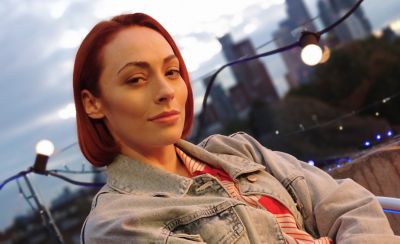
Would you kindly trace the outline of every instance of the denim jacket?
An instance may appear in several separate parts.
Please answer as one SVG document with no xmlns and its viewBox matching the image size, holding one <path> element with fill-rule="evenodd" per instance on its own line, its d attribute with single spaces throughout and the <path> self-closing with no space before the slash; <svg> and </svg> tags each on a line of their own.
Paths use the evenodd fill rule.
<svg viewBox="0 0 400 244">
<path fill-rule="evenodd" d="M 146 163 L 133 160 L 120 154 L 107 168 L 108 177 L 107 183 L 97 194 L 93 200 L 92 209 L 82 228 L 81 242 L 89 244 L 94 243 L 279 243 L 286 243 L 274 215 L 265 210 L 252 207 L 238 200 L 231 198 L 216 178 L 208 174 L 187 178 L 155 168 Z M 274 152 L 264 147 L 248 134 L 238 133 L 231 136 L 213 135 L 196 146 L 181 139 L 176 145 L 187 154 L 214 167 L 223 169 L 234 181 L 242 195 L 264 195 L 274 198 L 286 206 L 294 216 L 298 225 L 315 237 L 327 236 L 339 243 L 400 243 L 400 238 L 394 235 L 379 204 L 371 193 L 351 180 L 335 180 L 319 169 L 302 162 L 287 154 L 280 152 Z"/>
</svg>

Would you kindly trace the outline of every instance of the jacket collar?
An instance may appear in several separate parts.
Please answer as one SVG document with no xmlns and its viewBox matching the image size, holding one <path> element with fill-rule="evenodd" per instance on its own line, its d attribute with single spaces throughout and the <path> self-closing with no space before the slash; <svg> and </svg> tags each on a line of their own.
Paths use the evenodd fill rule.
<svg viewBox="0 0 400 244">
<path fill-rule="evenodd" d="M 234 155 L 225 154 L 211 153 L 203 148 L 199 146 L 193 144 L 187 141 L 181 140 L 175 145 L 189 155 L 216 168 L 220 168 L 224 170 L 232 179 L 236 179 L 240 175 L 254 172 L 266 168 L 262 165 L 251 161 L 245 158 Z"/>
<path fill-rule="evenodd" d="M 188 191 L 193 181 L 192 179 L 174 174 L 154 167 L 144 162 L 137 161 L 123 155 L 118 155 L 114 160 L 107 168 L 107 175 L 108 173 L 107 183 L 110 187 L 121 192 L 127 193 L 144 194 L 151 194 L 155 195 L 164 194 L 183 195 Z M 175 145 L 187 154 L 197 159 L 214 167 L 223 169 L 233 180 L 242 174 L 246 174 L 260 170 L 264 168 L 264 166 L 234 155 L 216 154 L 211 153 L 202 148 L 184 140 L 179 140 Z"/>
<path fill-rule="evenodd" d="M 156 195 L 167 192 L 168 193 L 176 195 L 181 195 L 186 193 L 192 182 L 192 180 L 188 178 L 174 174 L 168 172 L 154 167 L 144 162 L 135 160 L 123 155 L 118 155 L 114 160 L 107 168 L 107 184 L 112 188 L 125 193 L 146 194 L 152 193 Z"/>
</svg>

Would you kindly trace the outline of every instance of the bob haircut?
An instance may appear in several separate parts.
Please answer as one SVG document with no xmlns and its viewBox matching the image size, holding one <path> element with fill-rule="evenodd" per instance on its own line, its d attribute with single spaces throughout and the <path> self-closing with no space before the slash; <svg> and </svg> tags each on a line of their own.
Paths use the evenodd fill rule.
<svg viewBox="0 0 400 244">
<path fill-rule="evenodd" d="M 133 14 L 125 14 L 113 17 L 111 20 L 101 22 L 94 26 L 83 41 L 77 52 L 74 65 L 73 76 L 73 84 L 74 98 L 76 110 L 76 116 L 78 140 L 81 151 L 87 160 L 96 167 L 101 167 L 110 164 L 113 160 L 120 152 L 120 147 L 114 139 L 102 119 L 92 119 L 86 114 L 81 97 L 81 91 L 86 89 L 96 96 L 101 96 L 101 92 L 99 86 L 99 79 L 103 68 L 102 59 L 103 49 L 120 31 L 133 26 L 142 26 L 150 28 L 161 34 L 166 40 L 172 48 L 179 61 L 180 65 L 181 76 L 185 82 L 188 91 L 188 95 L 185 107 L 185 119 L 184 126 L 181 138 L 185 138 L 190 133 L 193 120 L 193 95 L 187 70 L 184 61 L 178 48 L 170 34 L 165 30 L 163 26 L 150 16 L 142 13 L 135 13 Z"/>
</svg>

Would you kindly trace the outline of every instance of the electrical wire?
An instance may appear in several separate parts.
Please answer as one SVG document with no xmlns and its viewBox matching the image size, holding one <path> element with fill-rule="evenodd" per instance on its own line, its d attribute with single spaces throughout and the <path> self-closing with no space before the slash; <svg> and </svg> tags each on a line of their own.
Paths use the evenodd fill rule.
<svg viewBox="0 0 400 244">
<path fill-rule="evenodd" d="M 102 173 L 106 171 L 104 170 L 90 170 L 84 171 L 72 170 L 66 169 L 68 170 L 58 169 L 54 169 L 52 170 L 48 170 L 48 172 L 58 173 L 71 174 L 93 174 Z"/>
<path fill-rule="evenodd" d="M 202 130 L 200 130 L 204 124 L 205 120 L 205 116 L 207 108 L 207 101 L 216 77 L 224 68 L 248 61 L 282 52 L 289 50 L 295 47 L 299 47 L 301 38 L 300 39 L 286 46 L 270 51 L 255 55 L 247 57 L 240 58 L 223 65 L 212 75 L 207 85 L 205 94 L 203 98 L 202 109 L 199 120 L 198 129 L 194 138 L 195 141 L 200 141 L 202 134 Z M 329 26 L 315 33 L 318 37 L 323 34 L 331 30 L 341 23 L 353 13 L 360 5 L 364 0 L 359 0 L 350 10 L 339 19 L 335 22 Z"/>
<path fill-rule="evenodd" d="M 293 136 L 291 135 L 307 132 L 316 129 L 328 126 L 332 124 L 338 123 L 338 122 L 343 120 L 354 116 L 369 109 L 382 103 L 385 103 L 396 98 L 400 96 L 400 91 L 390 96 L 385 98 L 378 101 L 376 101 L 358 109 L 359 110 L 354 110 L 350 112 L 340 116 L 334 119 L 321 123 L 305 128 L 303 127 L 302 129 L 290 132 L 291 133 L 281 134 L 278 135 L 282 136 Z"/>
<path fill-rule="evenodd" d="M 398 210 L 387 209 L 383 209 L 384 212 L 389 213 L 396 214 L 400 214 L 400 211 Z"/>
<path fill-rule="evenodd" d="M 31 168 L 27 169 L 29 170 L 25 170 L 20 172 L 15 175 L 10 177 L 2 182 L 0 185 L 0 189 L 1 191 L 3 187 L 8 183 L 14 180 L 18 180 L 17 179 L 24 176 L 33 171 L 33 169 Z"/>
<path fill-rule="evenodd" d="M 39 174 L 44 175 L 49 175 L 63 180 L 69 183 L 80 186 L 87 187 L 101 187 L 106 183 L 102 182 L 96 182 L 92 183 L 90 182 L 86 182 L 76 181 L 64 176 L 59 174 L 54 170 L 47 170 Z M 18 178 L 25 176 L 30 173 L 32 172 L 36 173 L 35 172 L 32 167 L 25 171 L 22 171 L 11 177 L 2 182 L 0 186 L 1 191 L 3 187 L 10 182 L 14 180 L 18 180 Z"/>
<path fill-rule="evenodd" d="M 103 186 L 106 183 L 100 182 L 102 183 L 98 182 L 92 183 L 88 182 L 84 182 L 76 181 L 62 175 L 49 171 L 47 171 L 48 175 L 50 175 L 63 180 L 69 183 L 80 186 L 89 187 L 94 187 L 98 188 Z"/>
</svg>

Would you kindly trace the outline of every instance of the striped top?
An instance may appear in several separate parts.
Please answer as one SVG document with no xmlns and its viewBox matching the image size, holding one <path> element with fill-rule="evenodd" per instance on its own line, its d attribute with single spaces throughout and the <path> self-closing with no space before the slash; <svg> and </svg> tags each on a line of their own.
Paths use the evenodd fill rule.
<svg viewBox="0 0 400 244">
<path fill-rule="evenodd" d="M 241 201 L 251 206 L 258 208 L 262 208 L 268 211 L 274 215 L 281 229 L 287 243 L 291 244 L 294 243 L 310 243 L 329 244 L 334 242 L 328 237 L 322 237 L 318 239 L 315 239 L 309 234 L 303 230 L 301 230 L 297 224 L 293 215 L 282 203 L 275 199 L 267 196 L 255 195 L 245 196 L 241 195 L 232 178 L 227 173 L 222 170 L 214 168 L 187 155 L 183 151 L 176 147 L 176 152 L 188 170 L 191 176 L 195 176 L 205 174 L 209 174 L 217 178 L 229 195 L 231 197 Z"/>
</svg>

